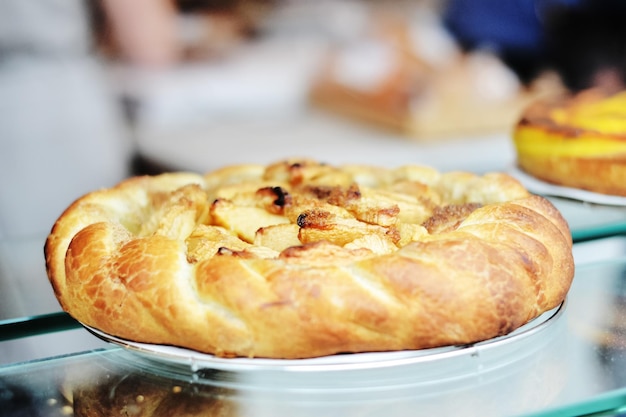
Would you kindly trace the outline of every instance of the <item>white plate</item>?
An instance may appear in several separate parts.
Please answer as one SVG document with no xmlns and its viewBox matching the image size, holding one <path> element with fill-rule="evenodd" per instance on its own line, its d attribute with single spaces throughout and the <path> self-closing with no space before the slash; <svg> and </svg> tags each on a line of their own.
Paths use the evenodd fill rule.
<svg viewBox="0 0 626 417">
<path fill-rule="evenodd" d="M 562 197 L 596 204 L 619 206 L 626 206 L 626 197 L 602 194 L 580 189 L 555 185 L 536 178 L 524 172 L 517 167 L 513 166 L 508 171 L 509 174 L 519 180 L 530 192 L 546 196 Z"/>
<path fill-rule="evenodd" d="M 480 352 L 511 345 L 518 341 L 526 340 L 541 333 L 563 313 L 564 303 L 558 307 L 547 312 L 507 335 L 466 346 L 452 346 L 433 349 L 330 355 L 325 357 L 291 360 L 255 358 L 222 358 L 188 349 L 165 345 L 141 343 L 127 340 L 107 334 L 94 328 L 84 325 L 85 328 L 101 339 L 120 346 L 149 358 L 157 361 L 188 366 L 193 370 L 208 368 L 219 370 L 236 372 L 247 371 L 278 371 L 319 372 L 385 368 L 414 364 L 422 362 L 431 362 L 459 356 L 478 356 Z"/>
</svg>

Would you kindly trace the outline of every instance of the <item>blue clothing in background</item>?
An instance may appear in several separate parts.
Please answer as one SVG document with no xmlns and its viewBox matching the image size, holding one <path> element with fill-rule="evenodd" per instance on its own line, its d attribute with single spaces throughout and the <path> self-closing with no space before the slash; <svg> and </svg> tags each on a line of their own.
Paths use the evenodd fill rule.
<svg viewBox="0 0 626 417">
<path fill-rule="evenodd" d="M 519 75 L 522 82 L 530 82 L 545 69 L 555 68 L 569 88 L 582 89 L 593 85 L 595 75 L 609 68 L 619 73 L 626 83 L 626 1 L 622 0 L 448 0 L 443 16 L 443 22 L 445 26 L 465 50 L 486 49 L 496 54 Z"/>
<path fill-rule="evenodd" d="M 506 53 L 510 51 L 517 51 L 527 53 L 535 53 L 543 47 L 544 41 L 543 27 L 538 14 L 535 0 L 450 0 L 444 18 L 444 24 L 455 36 L 461 45 L 469 49 L 486 48 L 496 53 Z"/>
</svg>

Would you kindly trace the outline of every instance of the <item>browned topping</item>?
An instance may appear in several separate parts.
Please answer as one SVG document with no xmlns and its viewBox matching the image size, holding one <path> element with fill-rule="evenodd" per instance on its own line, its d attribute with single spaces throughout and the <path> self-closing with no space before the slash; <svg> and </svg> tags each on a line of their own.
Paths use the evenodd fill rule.
<svg viewBox="0 0 626 417">
<path fill-rule="evenodd" d="M 327 202 L 334 205 L 343 207 L 347 205 L 349 201 L 358 200 L 362 196 L 357 183 L 352 183 L 349 187 L 320 185 L 312 185 L 304 186 L 303 189 L 304 193 L 312 195 L 313 197 Z"/>
<path fill-rule="evenodd" d="M 335 223 L 333 222 L 334 216 L 329 212 L 316 209 L 308 210 L 299 215 L 297 219 L 297 223 L 299 227 L 306 228 L 328 229 L 333 227 Z"/>
<path fill-rule="evenodd" d="M 331 204 L 341 206 L 347 206 L 351 202 L 361 199 L 361 193 L 357 184 L 353 182 L 347 189 L 337 188 L 334 193 L 329 196 L 328 201 Z"/>
<path fill-rule="evenodd" d="M 431 217 L 422 224 L 431 234 L 447 232 L 456 229 L 462 221 L 468 217 L 473 211 L 481 207 L 481 204 L 475 203 L 465 203 L 467 204 L 453 205 L 448 205 L 435 208 Z"/>
<path fill-rule="evenodd" d="M 289 166 L 290 181 L 293 186 L 294 185 L 301 184 L 304 180 L 304 175 L 302 171 L 303 165 L 304 164 L 298 163 L 294 163 Z"/>
<path fill-rule="evenodd" d="M 234 251 L 228 248 L 224 247 L 219 247 L 221 248 L 218 248 L 217 254 L 222 255 L 226 255 L 230 256 L 234 254 Z"/>
<path fill-rule="evenodd" d="M 271 213 L 276 214 L 282 214 L 284 211 L 284 207 L 292 202 L 291 196 L 286 190 L 281 187 L 275 186 L 277 187 L 265 187 L 261 188 L 256 192 L 256 196 L 263 200 L 267 199 L 268 202 L 261 205 Z"/>
<path fill-rule="evenodd" d="M 275 258 L 288 248 L 300 247 L 305 251 L 311 250 L 309 244 L 322 241 L 333 245 L 348 253 L 358 248 L 372 255 L 391 253 L 429 233 L 439 233 L 456 228 L 473 211 L 482 205 L 505 200 L 528 193 L 522 187 L 498 174 L 481 177 L 468 173 L 441 174 L 435 171 L 418 167 L 407 167 L 391 170 L 360 166 L 334 167 L 305 160 L 280 162 L 258 170 L 245 167 L 237 176 L 230 170 L 227 178 L 208 177 L 208 188 L 203 190 L 204 200 L 214 202 L 194 216 L 187 215 L 195 224 L 186 225 L 177 220 L 174 224 L 181 224 L 181 234 L 185 235 L 189 262 L 198 263 L 215 255 L 243 257 Z M 191 188 L 175 192 L 171 195 L 188 198 L 192 201 L 201 200 Z M 241 183 L 231 182 L 232 175 L 241 179 Z M 177 211 L 170 216 L 180 219 Z M 169 230 L 167 236 L 175 235 Z"/>
<path fill-rule="evenodd" d="M 313 186 L 307 186 L 303 187 L 303 191 L 307 194 L 309 194 L 318 199 L 323 200 L 327 200 L 335 191 L 339 187 L 331 186 L 325 186 L 317 185 Z"/>
</svg>

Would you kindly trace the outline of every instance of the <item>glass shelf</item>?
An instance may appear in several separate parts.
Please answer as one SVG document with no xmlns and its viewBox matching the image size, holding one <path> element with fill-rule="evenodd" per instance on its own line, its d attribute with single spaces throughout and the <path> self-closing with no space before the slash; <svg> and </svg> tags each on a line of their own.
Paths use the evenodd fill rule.
<svg viewBox="0 0 626 417">
<path fill-rule="evenodd" d="M 419 409 L 427 415 L 500 416 L 514 415 L 531 416 L 616 415 L 626 410 L 626 259 L 609 261 L 603 260 L 577 265 L 576 276 L 562 315 L 533 342 L 510 346 L 506 354 L 480 353 L 461 360 L 440 359 L 436 362 L 418 362 L 374 369 L 290 373 L 272 370 L 231 372 L 196 363 L 162 362 L 118 346 L 43 360 L 0 367 L 0 407 L 7 417 L 36 413 L 40 416 L 57 415 L 64 411 L 80 417 L 90 408 L 104 415 L 124 409 L 136 412 L 157 405 L 155 416 L 195 411 L 197 415 L 244 416 L 363 416 L 414 416 Z"/>
<path fill-rule="evenodd" d="M 82 327 L 80 323 L 64 312 L 56 312 L 52 313 L 12 319 L 0 320 L 0 342 L 20 338 L 39 335 L 47 333 L 76 329 Z"/>
<path fill-rule="evenodd" d="M 578 242 L 618 235 L 626 233 L 626 207 L 595 204 L 557 197 L 548 197 L 563 215 L 569 224 L 574 242 Z"/>
</svg>

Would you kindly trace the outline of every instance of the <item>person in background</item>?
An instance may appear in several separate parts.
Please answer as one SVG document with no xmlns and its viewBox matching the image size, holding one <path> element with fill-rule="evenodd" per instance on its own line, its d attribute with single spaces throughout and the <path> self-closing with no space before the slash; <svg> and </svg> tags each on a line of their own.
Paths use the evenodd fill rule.
<svg viewBox="0 0 626 417">
<path fill-rule="evenodd" d="M 110 185 L 126 176 L 130 144 L 124 128 L 122 115 L 105 68 L 93 51 L 93 45 L 86 4 L 81 0 L 2 0 L 0 7 L 0 239 L 19 239 L 45 236 L 62 210 L 82 194 L 95 188 Z"/>
<path fill-rule="evenodd" d="M 445 26 L 456 38 L 461 46 L 467 50 L 483 48 L 495 53 L 516 72 L 524 83 L 529 83 L 545 69 L 554 69 L 559 73 L 566 87 L 576 91 L 598 85 L 612 90 L 623 88 L 626 77 L 626 24 L 626 2 L 619 0 L 449 0 L 444 11 L 443 21 Z"/>
<path fill-rule="evenodd" d="M 99 6 L 108 24 L 106 30 L 111 38 L 112 43 L 116 45 L 121 58 L 127 63 L 147 68 L 159 68 L 171 66 L 180 59 L 180 46 L 178 41 L 177 12 L 175 4 L 169 0 L 100 0 Z"/>
<path fill-rule="evenodd" d="M 565 84 L 571 89 L 576 91 L 592 87 L 598 87 L 611 92 L 626 89 L 626 2 L 619 0 L 585 0 L 573 7 L 555 9 L 546 21 L 546 39 L 550 65 L 560 73 Z"/>
<path fill-rule="evenodd" d="M 133 146 L 126 122 L 126 115 L 107 66 L 97 50 L 92 17 L 93 4 L 83 0 L 2 0 L 0 7 L 0 238 L 9 238 L 45 235 L 63 209 L 82 194 L 97 188 L 113 185 L 130 174 Z M 97 4 L 107 16 L 109 35 L 114 37 L 127 63 L 145 68 L 163 68 L 177 61 L 175 14 L 170 0 L 100 0 Z"/>
</svg>

